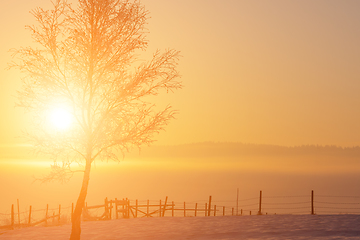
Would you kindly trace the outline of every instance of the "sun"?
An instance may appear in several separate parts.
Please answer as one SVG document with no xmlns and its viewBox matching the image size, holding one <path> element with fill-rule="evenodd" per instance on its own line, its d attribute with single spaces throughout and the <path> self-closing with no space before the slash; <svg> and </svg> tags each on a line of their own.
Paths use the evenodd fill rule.
<svg viewBox="0 0 360 240">
<path fill-rule="evenodd" d="M 53 126 L 58 130 L 65 130 L 69 129 L 72 124 L 73 120 L 71 113 L 67 109 L 63 108 L 56 108 L 50 111 L 50 119 Z"/>
</svg>

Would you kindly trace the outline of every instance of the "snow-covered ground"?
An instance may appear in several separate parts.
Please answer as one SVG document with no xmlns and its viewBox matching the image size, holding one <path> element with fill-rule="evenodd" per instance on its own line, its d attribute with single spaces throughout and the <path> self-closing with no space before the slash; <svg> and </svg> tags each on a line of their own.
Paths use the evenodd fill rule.
<svg viewBox="0 0 360 240">
<path fill-rule="evenodd" d="M 99 240 L 126 239 L 146 240 L 150 239 L 165 240 L 202 239 L 200 240 L 224 239 L 360 239 L 360 215 L 265 215 L 261 216 L 241 216 L 209 217 L 176 217 L 121 219 L 117 220 L 93 222 L 82 222 L 82 240 Z M 0 236 L 1 240 L 19 239 L 24 240 L 59 240 L 68 239 L 70 232 L 70 225 L 62 225 L 64 226 L 44 227 L 34 227 L 8 231 Z"/>
</svg>

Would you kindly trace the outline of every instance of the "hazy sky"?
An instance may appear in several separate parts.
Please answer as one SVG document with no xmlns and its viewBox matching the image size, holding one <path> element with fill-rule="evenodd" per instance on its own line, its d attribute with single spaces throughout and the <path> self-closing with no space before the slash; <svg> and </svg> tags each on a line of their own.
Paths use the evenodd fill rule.
<svg viewBox="0 0 360 240">
<path fill-rule="evenodd" d="M 174 48 L 181 51 L 183 56 L 179 64 L 184 88 L 172 94 L 164 94 L 155 101 L 160 105 L 172 104 L 180 112 L 176 119 L 158 137 L 158 144 L 177 144 L 204 141 L 225 141 L 284 145 L 288 146 L 306 144 L 334 144 L 344 146 L 360 145 L 360 17 L 359 13 L 360 1 L 314 0 L 290 1 L 194 0 L 141 0 L 150 12 L 149 27 L 150 53 L 157 49 Z M 31 24 L 33 20 L 28 11 L 37 6 L 49 6 L 49 0 L 13 0 L 0 2 L 0 67 L 0 113 L 0 144 L 8 144 L 21 143 L 21 139 L 16 138 L 26 126 L 27 119 L 21 109 L 14 109 L 16 90 L 20 88 L 20 80 L 17 72 L 3 70 L 11 59 L 7 49 L 30 45 L 29 33 L 24 29 L 24 25 Z"/>
<path fill-rule="evenodd" d="M 157 145 L 169 145 L 207 141 L 222 142 L 236 142 L 290 146 L 308 144 L 351 146 L 360 144 L 360 1 L 333 0 L 140 0 L 150 12 L 148 39 L 150 43 L 146 57 L 157 49 L 173 48 L 181 51 L 183 56 L 179 65 L 184 88 L 172 94 L 164 94 L 155 99 L 157 105 L 164 106 L 170 104 L 180 111 L 178 115 L 157 138 Z M 158 199 L 168 193 L 172 200 L 207 199 L 209 194 L 226 199 L 235 199 L 236 188 L 240 188 L 242 196 L 250 197 L 257 196 L 259 189 L 270 195 L 284 194 L 295 195 L 309 194 L 311 189 L 324 194 L 359 195 L 359 165 L 356 157 L 344 159 L 326 156 L 310 158 L 306 155 L 284 158 L 267 156 L 257 159 L 236 156 L 237 163 L 224 161 L 224 157 L 215 156 L 217 161 L 196 162 L 192 157 L 169 158 L 174 164 L 158 162 L 159 158 L 125 162 L 104 172 L 100 165 L 93 170 L 88 199 L 95 204 L 102 202 L 104 197 L 114 198 L 126 197 L 144 199 Z M 29 204 L 64 203 L 68 204 L 77 197 L 81 181 L 77 175 L 68 185 L 50 185 L 31 184 L 32 175 L 39 177 L 45 168 L 45 163 L 38 161 L 26 161 L 28 148 L 18 146 L 25 142 L 19 137 L 30 121 L 22 109 L 14 108 L 16 91 L 20 89 L 20 75 L 14 70 L 4 70 L 11 59 L 9 49 L 32 45 L 29 33 L 23 26 L 34 23 L 30 10 L 39 6 L 50 7 L 50 0 L 1 0 L 0 5 L 0 158 L 0 182 L 7 182 L 0 191 L 7 193 L 0 205 L 0 213 L 7 211 L 18 197 L 23 207 Z M 46 161 L 46 171 L 49 167 Z"/>
</svg>

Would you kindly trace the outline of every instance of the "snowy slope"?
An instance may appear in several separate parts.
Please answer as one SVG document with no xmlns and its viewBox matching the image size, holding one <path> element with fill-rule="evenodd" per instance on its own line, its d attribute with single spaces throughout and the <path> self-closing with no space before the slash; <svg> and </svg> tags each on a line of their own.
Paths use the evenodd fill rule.
<svg viewBox="0 0 360 240">
<path fill-rule="evenodd" d="M 162 240 L 199 239 L 203 240 L 220 239 L 253 239 L 360 239 L 360 215 L 269 215 L 265 216 L 239 216 L 211 217 L 176 217 L 123 219 L 98 222 L 84 222 L 82 225 L 82 240 L 92 240 L 131 239 L 142 240 L 155 239 Z M 46 239 L 59 240 L 68 239 L 70 232 L 70 225 L 47 227 L 36 227 L 20 229 L 6 232 L 0 236 L 1 240 L 19 239 L 24 240 L 48 240 Z"/>
</svg>

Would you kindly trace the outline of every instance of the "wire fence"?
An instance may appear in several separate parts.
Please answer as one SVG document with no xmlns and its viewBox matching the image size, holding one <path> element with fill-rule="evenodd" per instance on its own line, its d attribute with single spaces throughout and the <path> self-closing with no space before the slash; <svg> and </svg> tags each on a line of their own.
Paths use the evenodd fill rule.
<svg viewBox="0 0 360 240">
<path fill-rule="evenodd" d="M 14 209 L 14 203 L 11 207 L 10 213 L 0 213 L 0 229 L 15 229 L 13 228 L 32 226 L 40 224 L 48 226 L 49 225 L 56 225 L 65 224 L 70 222 L 71 216 L 72 206 L 63 207 L 59 206 L 55 208 L 49 208 L 49 205 L 42 209 L 35 209 L 29 206 L 28 210 L 23 211 L 19 211 L 20 209 L 19 205 L 17 205 L 17 209 Z"/>
<path fill-rule="evenodd" d="M 129 217 L 182 216 L 230 216 L 253 215 L 282 214 L 360 214 L 360 196 L 347 196 L 315 195 L 312 191 L 312 195 L 282 196 L 268 196 L 260 191 L 260 195 L 256 197 L 232 200 L 218 200 L 210 196 L 208 200 L 201 200 L 186 202 L 179 202 L 167 201 L 155 200 L 141 200 L 127 199 L 126 207 L 123 202 L 121 210 L 117 209 L 107 214 L 105 213 L 116 205 L 110 207 L 105 204 L 94 207 L 87 206 L 89 216 L 106 216 L 110 219 L 119 217 L 117 212 L 121 211 L 120 217 Z M 29 226 L 33 223 L 40 222 L 43 224 L 61 224 L 70 223 L 74 204 L 64 207 L 59 206 L 54 208 L 47 207 L 42 209 L 32 209 L 31 206 L 25 211 L 21 212 L 14 210 L 14 204 L 10 213 L 0 213 L 0 228 L 16 224 L 18 226 Z M 124 208 L 128 211 L 126 216 Z"/>
<path fill-rule="evenodd" d="M 264 196 L 264 195 L 257 197 L 234 200 L 215 200 L 211 203 L 217 206 L 219 213 L 224 206 L 225 207 L 227 215 L 231 214 L 232 215 L 279 214 L 313 214 L 324 214 L 360 214 L 360 196 L 345 196 L 323 195 L 314 195 L 312 199 L 310 194 L 308 195 L 298 195 L 290 196 L 286 195 L 282 196 Z M 206 202 L 206 200 L 198 201 L 199 202 Z"/>
<path fill-rule="evenodd" d="M 346 196 L 324 195 L 315 195 L 314 193 L 307 195 L 295 195 L 291 196 L 287 195 L 279 196 L 271 196 L 262 195 L 260 190 L 260 196 L 258 197 L 247 198 L 235 200 L 219 200 L 213 199 L 210 208 L 214 215 L 249 215 L 284 214 L 360 214 L 360 196 Z M 187 216 L 193 216 L 196 214 L 193 212 L 196 203 L 201 209 L 209 208 L 209 200 L 196 200 L 198 201 L 185 202 L 173 202 L 177 206 L 186 206 Z M 180 211 L 177 216 L 184 216 Z M 214 211 L 216 205 L 216 214 Z"/>
</svg>

